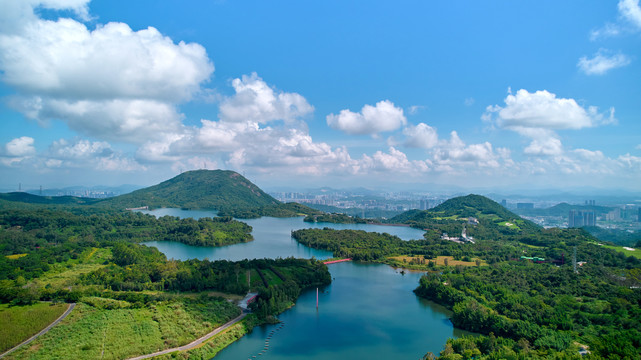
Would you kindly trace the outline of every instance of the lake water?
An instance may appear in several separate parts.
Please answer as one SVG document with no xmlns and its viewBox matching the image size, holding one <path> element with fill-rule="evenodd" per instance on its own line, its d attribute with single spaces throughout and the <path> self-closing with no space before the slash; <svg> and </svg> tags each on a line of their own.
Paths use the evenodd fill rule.
<svg viewBox="0 0 641 360">
<path fill-rule="evenodd" d="M 461 336 L 464 332 L 454 328 L 448 318 L 448 311 L 440 306 L 415 296 L 412 290 L 418 286 L 421 273 L 409 272 L 403 275 L 400 271 L 385 265 L 348 262 L 328 265 L 334 282 L 319 291 L 319 308 L 316 309 L 316 289 L 303 292 L 294 307 L 278 316 L 284 323 L 259 327 L 219 353 L 214 359 L 221 360 L 253 359 L 254 355 L 261 359 L 420 359 L 428 350 L 438 354 L 448 338 Z M 192 258 L 216 260 L 221 259 L 236 260 L 256 258 L 298 257 L 323 259 L 331 257 L 331 253 L 312 249 L 299 244 L 291 238 L 290 231 L 303 228 L 324 227 L 339 229 L 355 229 L 390 233 L 405 240 L 422 238 L 423 231 L 405 227 L 352 224 L 314 224 L 302 222 L 302 218 L 262 218 L 243 220 L 253 227 L 254 242 L 215 248 L 204 248 L 169 242 L 147 242 L 147 246 L 155 246 L 170 258 L 184 260 Z M 167 215 L 196 218 L 216 215 L 212 212 L 171 209 L 160 209 L 146 212 L 159 216 Z M 266 339 L 273 330 L 268 350 L 264 351 Z"/>
</svg>

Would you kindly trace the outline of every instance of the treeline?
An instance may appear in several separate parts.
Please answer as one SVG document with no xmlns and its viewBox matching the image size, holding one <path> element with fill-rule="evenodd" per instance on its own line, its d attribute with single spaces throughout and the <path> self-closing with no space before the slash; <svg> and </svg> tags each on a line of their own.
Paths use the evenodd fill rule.
<svg viewBox="0 0 641 360">
<path fill-rule="evenodd" d="M 456 327 L 488 335 L 477 339 L 452 340 L 441 355 L 443 359 L 451 359 L 455 353 L 469 359 L 473 355 L 476 359 L 495 358 L 498 352 L 504 354 L 513 353 L 525 358 L 536 358 L 558 353 L 568 355 L 578 354 L 575 342 L 588 345 L 594 354 L 607 358 L 638 358 L 641 354 L 641 293 L 633 289 L 641 284 L 641 270 L 637 267 L 625 270 L 591 261 L 581 267 L 579 273 L 575 274 L 570 266 L 560 267 L 543 264 L 520 263 L 504 264 L 487 267 L 446 269 L 441 273 L 434 272 L 422 277 L 419 286 L 415 291 L 418 295 L 447 306 L 453 311 L 452 322 Z M 489 339 L 496 345 L 486 346 Z"/>
<path fill-rule="evenodd" d="M 440 239 L 434 231 L 425 232 L 425 240 L 413 240 L 405 241 L 395 236 L 358 230 L 304 229 L 294 231 L 291 236 L 302 244 L 313 248 L 331 251 L 335 257 L 350 257 L 356 260 L 386 262 L 387 257 L 403 255 L 414 256 L 422 256 L 426 259 L 433 259 L 439 256 L 451 256 L 456 260 L 466 258 L 480 258 L 490 264 L 519 260 L 522 255 L 541 257 L 550 262 L 569 264 L 574 246 L 578 246 L 581 256 L 578 261 L 591 261 L 608 266 L 637 267 L 639 260 L 593 244 L 593 238 L 581 229 L 547 229 L 534 233 L 511 236 L 506 235 L 490 240 L 483 240 L 483 226 L 468 226 L 468 234 L 475 234 L 476 242 L 462 244 Z M 451 224 L 454 231 L 462 228 L 462 224 Z"/>
<path fill-rule="evenodd" d="M 318 222 L 331 223 L 354 224 L 365 224 L 367 221 L 361 218 L 355 217 L 340 213 L 326 213 L 318 215 L 309 215 L 304 218 L 304 222 Z"/>
<path fill-rule="evenodd" d="M 224 260 L 214 261 L 193 259 L 184 261 L 168 260 L 157 249 L 130 243 L 119 243 L 113 246 L 112 264 L 82 276 L 79 280 L 86 285 L 102 285 L 114 291 L 139 291 L 150 290 L 190 292 L 198 292 L 208 290 L 212 290 L 243 295 L 247 293 L 250 289 L 246 276 L 247 271 L 255 270 L 264 271 L 273 268 L 288 281 L 292 281 L 302 288 L 316 284 L 325 284 L 329 279 L 329 274 L 324 264 L 319 261 L 289 258 L 273 260 L 264 259 L 256 260 L 246 260 L 234 262 Z"/>
</svg>

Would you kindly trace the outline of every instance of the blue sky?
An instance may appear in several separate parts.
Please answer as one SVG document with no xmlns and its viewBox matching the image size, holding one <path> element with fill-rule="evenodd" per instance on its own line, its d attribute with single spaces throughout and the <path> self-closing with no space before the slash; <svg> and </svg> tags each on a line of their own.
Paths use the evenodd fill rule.
<svg viewBox="0 0 641 360">
<path fill-rule="evenodd" d="M 0 0 L 0 188 L 82 185 L 155 184 L 188 169 L 217 168 L 237 170 L 262 186 L 370 186 L 396 188 L 436 184 L 499 189 L 594 187 L 608 189 L 641 190 L 641 10 L 638 0 L 604 1 L 442 1 L 321 1 L 226 1 Z"/>
</svg>

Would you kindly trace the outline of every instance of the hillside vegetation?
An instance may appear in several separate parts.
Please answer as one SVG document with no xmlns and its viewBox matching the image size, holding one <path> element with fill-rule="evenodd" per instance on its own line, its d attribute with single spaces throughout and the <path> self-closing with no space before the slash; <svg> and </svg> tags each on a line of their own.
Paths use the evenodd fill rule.
<svg viewBox="0 0 641 360">
<path fill-rule="evenodd" d="M 404 241 L 391 235 L 349 230 L 305 229 L 293 232 L 294 238 L 307 246 L 332 251 L 334 256 L 379 262 L 406 268 L 426 271 L 415 293 L 452 309 L 452 322 L 459 328 L 483 334 L 482 336 L 448 340 L 445 348 L 440 354 L 440 359 L 496 359 L 579 358 L 579 344 L 586 344 L 592 353 L 591 358 L 636 359 L 641 357 L 641 275 L 641 260 L 598 245 L 596 239 L 583 229 L 543 229 L 519 217 L 490 200 L 474 194 L 449 200 L 431 211 L 412 210 L 391 220 L 426 229 L 425 240 Z M 456 242 L 441 238 L 442 233 L 459 234 L 464 226 L 475 242 Z M 576 248 L 579 271 L 574 272 L 571 255 Z M 434 358 L 434 354 L 426 354 L 426 359 Z M 470 217 L 476 218 L 479 222 L 470 221 Z"/>
</svg>

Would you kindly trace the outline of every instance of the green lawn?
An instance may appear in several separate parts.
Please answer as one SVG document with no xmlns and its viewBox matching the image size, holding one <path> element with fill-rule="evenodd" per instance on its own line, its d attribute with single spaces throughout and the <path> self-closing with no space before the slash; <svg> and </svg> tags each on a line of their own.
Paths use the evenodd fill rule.
<svg viewBox="0 0 641 360">
<path fill-rule="evenodd" d="M 38 304 L 23 306 L 10 306 L 7 304 L 0 304 L 0 354 L 11 348 L 17 345 L 43 329 L 52 322 L 56 320 L 67 308 L 67 304 L 36 303 Z"/>
<path fill-rule="evenodd" d="M 616 251 L 624 253 L 627 256 L 632 256 L 641 259 L 641 249 L 636 249 L 633 251 L 627 250 L 620 246 L 602 245 L 603 246 L 607 248 L 612 249 Z"/>
</svg>

